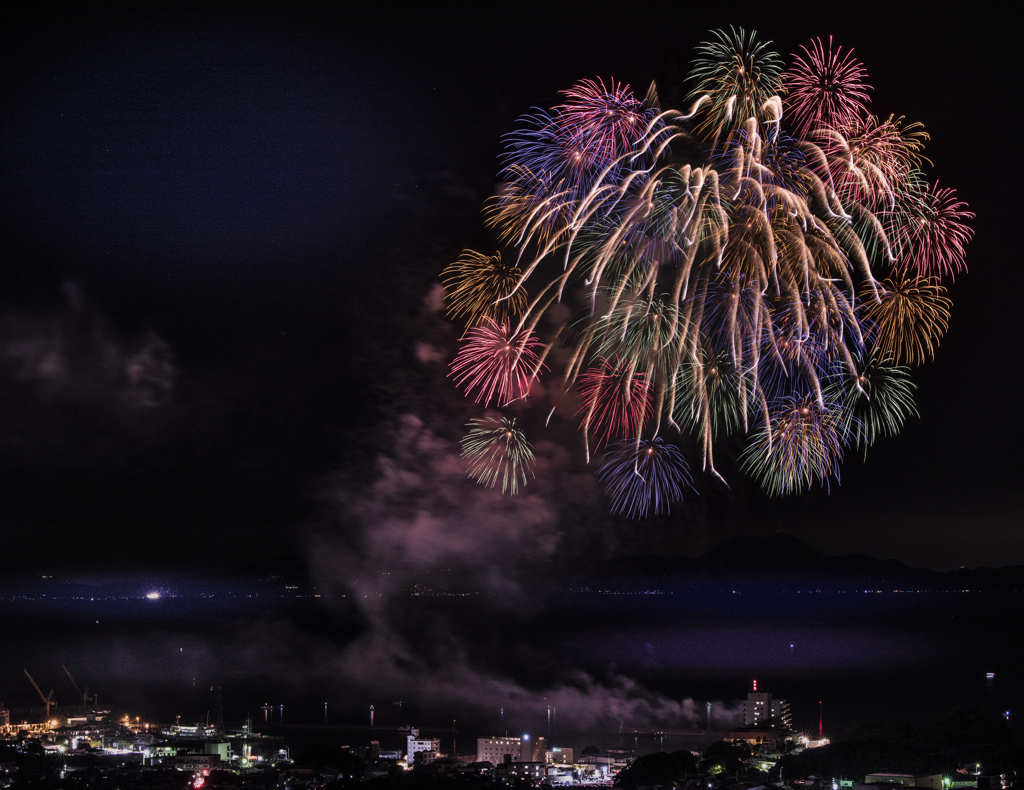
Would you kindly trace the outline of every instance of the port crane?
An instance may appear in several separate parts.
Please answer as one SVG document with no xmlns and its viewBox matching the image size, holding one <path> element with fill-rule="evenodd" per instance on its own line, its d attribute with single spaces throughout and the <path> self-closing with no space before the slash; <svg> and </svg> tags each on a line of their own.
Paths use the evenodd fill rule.
<svg viewBox="0 0 1024 790">
<path fill-rule="evenodd" d="M 43 694 L 41 690 L 27 670 L 26 668 L 24 672 L 43 701 L 46 709 L 46 718 L 49 722 L 51 707 L 55 707 L 56 703 L 54 699 L 54 691 L 51 689 L 48 696 Z"/>
<path fill-rule="evenodd" d="M 80 690 L 68 669 L 63 664 L 61 665 L 79 696 L 80 696 L 83 702 L 83 708 L 87 708 L 90 702 L 94 702 L 94 697 L 90 697 L 88 694 L 88 688 L 86 688 L 84 692 Z"/>
</svg>

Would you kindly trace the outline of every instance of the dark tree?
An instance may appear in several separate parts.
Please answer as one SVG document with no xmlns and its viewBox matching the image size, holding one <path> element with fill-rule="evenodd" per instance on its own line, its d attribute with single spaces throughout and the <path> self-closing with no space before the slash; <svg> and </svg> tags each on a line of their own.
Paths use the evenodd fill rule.
<svg viewBox="0 0 1024 790">
<path fill-rule="evenodd" d="M 630 790 L 634 790 L 637 786 L 670 785 L 684 781 L 695 769 L 697 760 L 690 751 L 678 751 L 671 753 L 661 752 L 640 757 L 629 767 L 619 772 L 614 785 Z"/>
<path fill-rule="evenodd" d="M 365 770 L 365 763 L 361 758 L 338 746 L 329 746 L 323 743 L 313 743 L 305 746 L 301 752 L 294 759 L 295 765 L 308 766 L 318 771 L 327 766 L 333 766 L 345 777 L 361 778 Z"/>
<path fill-rule="evenodd" d="M 718 741 L 708 746 L 702 754 L 701 763 L 702 770 L 713 772 L 716 766 L 720 767 L 721 771 L 734 772 L 741 768 L 742 760 L 749 757 L 752 753 L 749 745 L 745 742 L 733 743 L 722 741 Z"/>
<path fill-rule="evenodd" d="M 907 746 L 877 739 L 847 741 L 805 751 L 797 755 L 785 755 L 771 772 L 776 777 L 780 768 L 784 777 L 794 778 L 812 775 L 855 779 L 861 782 L 867 774 L 878 772 L 921 774 L 947 773 L 955 770 L 956 765 L 947 758 Z"/>
<path fill-rule="evenodd" d="M 955 749 L 980 744 L 990 744 L 1007 745 L 1012 742 L 1012 730 L 1004 717 L 992 710 L 962 706 L 953 708 L 936 721 L 936 727 Z"/>
</svg>

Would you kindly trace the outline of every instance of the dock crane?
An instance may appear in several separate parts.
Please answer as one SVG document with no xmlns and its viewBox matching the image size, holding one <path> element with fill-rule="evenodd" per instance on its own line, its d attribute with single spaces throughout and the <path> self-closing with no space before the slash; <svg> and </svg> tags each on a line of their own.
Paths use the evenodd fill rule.
<svg viewBox="0 0 1024 790">
<path fill-rule="evenodd" d="M 46 718 L 49 722 L 51 706 L 57 706 L 54 697 L 54 691 L 51 689 L 48 696 L 43 694 L 41 690 L 32 677 L 26 669 L 24 672 L 43 701 L 46 709 Z"/>
<path fill-rule="evenodd" d="M 83 704 L 83 708 L 87 708 L 90 702 L 94 702 L 94 697 L 90 697 L 88 694 L 88 688 L 86 688 L 84 692 L 80 690 L 68 669 L 63 664 L 61 665 L 79 696 L 82 698 Z"/>
</svg>

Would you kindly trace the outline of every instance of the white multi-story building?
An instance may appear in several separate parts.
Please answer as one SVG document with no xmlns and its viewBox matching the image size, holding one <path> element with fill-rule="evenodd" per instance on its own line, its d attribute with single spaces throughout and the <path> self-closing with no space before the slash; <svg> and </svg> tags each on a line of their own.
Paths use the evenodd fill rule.
<svg viewBox="0 0 1024 790">
<path fill-rule="evenodd" d="M 505 755 L 510 755 L 510 762 L 519 762 L 521 758 L 521 739 L 512 737 L 489 737 L 477 739 L 477 762 L 488 761 L 496 766 L 505 763 Z"/>
<path fill-rule="evenodd" d="M 754 681 L 754 690 L 748 693 L 748 698 L 745 705 L 744 726 L 762 725 L 770 722 L 780 726 L 792 728 L 792 717 L 788 702 L 784 700 L 774 699 L 770 690 L 758 691 L 756 681 Z"/>
<path fill-rule="evenodd" d="M 543 736 L 533 738 L 528 734 L 524 734 L 519 738 L 495 736 L 477 739 L 477 762 L 490 762 L 496 766 L 503 764 L 508 756 L 510 762 L 544 762 L 547 755 L 546 740 Z"/>
<path fill-rule="evenodd" d="M 406 758 L 409 766 L 413 765 L 415 761 L 415 754 L 418 752 L 433 752 L 436 754 L 440 752 L 440 739 L 428 739 L 419 737 L 419 731 L 413 727 L 407 737 L 407 754 Z"/>
</svg>

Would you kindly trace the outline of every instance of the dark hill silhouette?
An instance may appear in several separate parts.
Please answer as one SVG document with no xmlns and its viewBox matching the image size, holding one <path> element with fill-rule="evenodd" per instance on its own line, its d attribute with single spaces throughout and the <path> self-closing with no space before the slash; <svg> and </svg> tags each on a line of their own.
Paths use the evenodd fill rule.
<svg viewBox="0 0 1024 790">
<path fill-rule="evenodd" d="M 861 553 L 841 556 L 826 555 L 792 536 L 780 533 L 765 538 L 746 536 L 731 537 L 702 556 L 693 558 L 654 556 L 635 556 L 613 560 L 593 568 L 593 581 L 606 587 L 619 586 L 630 588 L 658 586 L 674 588 L 756 586 L 793 590 L 806 589 L 827 591 L 848 590 L 957 590 L 1024 591 L 1024 566 L 1010 566 L 998 569 L 980 568 L 943 572 L 914 568 L 895 560 L 881 560 Z"/>
</svg>

